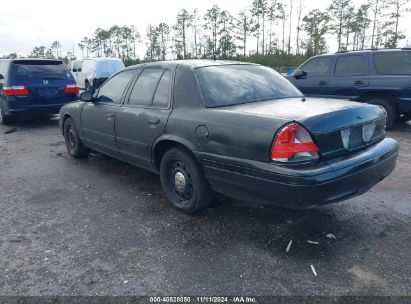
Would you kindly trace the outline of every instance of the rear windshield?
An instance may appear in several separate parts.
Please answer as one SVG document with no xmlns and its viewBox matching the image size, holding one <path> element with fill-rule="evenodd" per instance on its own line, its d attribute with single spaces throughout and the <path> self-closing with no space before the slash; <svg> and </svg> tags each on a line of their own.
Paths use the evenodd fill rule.
<svg viewBox="0 0 411 304">
<path fill-rule="evenodd" d="M 70 74 L 65 64 L 61 61 L 24 60 L 20 61 L 14 61 L 11 68 L 12 74 L 12 78 L 14 81 L 31 80 L 58 79 L 62 79 L 62 80 L 71 78 Z"/>
<path fill-rule="evenodd" d="M 222 66 L 213 66 L 197 68 L 196 72 L 199 82 L 201 90 L 205 98 L 205 101 L 208 107 L 215 107 L 239 104 L 274 99 L 295 97 L 299 97 L 303 96 L 301 92 L 282 76 L 270 68 L 254 65 L 224 65 Z"/>
<path fill-rule="evenodd" d="M 401 52 L 387 52 L 375 53 L 374 56 L 375 63 L 377 74 L 386 75 L 411 75 L 411 51 L 403 51 Z"/>
</svg>

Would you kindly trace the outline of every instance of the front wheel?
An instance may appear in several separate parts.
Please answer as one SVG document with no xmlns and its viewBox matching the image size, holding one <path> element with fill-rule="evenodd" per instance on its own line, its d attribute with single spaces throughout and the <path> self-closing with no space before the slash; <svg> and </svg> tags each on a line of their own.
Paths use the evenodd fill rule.
<svg viewBox="0 0 411 304">
<path fill-rule="evenodd" d="M 64 136 L 68 152 L 72 157 L 77 158 L 83 158 L 87 157 L 90 152 L 88 148 L 84 146 L 84 145 L 79 137 L 78 133 L 73 120 L 71 119 L 73 118 L 67 118 L 64 123 Z"/>
<path fill-rule="evenodd" d="M 6 116 L 2 108 L 0 106 L 0 126 L 1 124 L 3 125 L 7 125 L 11 123 L 11 121 L 10 117 Z"/>
<path fill-rule="evenodd" d="M 85 91 L 93 92 L 93 86 L 91 85 L 90 84 L 87 80 L 85 83 Z"/>
<path fill-rule="evenodd" d="M 197 161 L 194 156 L 183 149 L 177 148 L 173 148 L 166 152 L 161 160 L 160 169 L 160 178 L 163 189 L 168 199 L 174 207 L 183 212 L 191 214 L 207 208 L 213 201 L 214 197 L 214 193 L 207 181 Z"/>
</svg>

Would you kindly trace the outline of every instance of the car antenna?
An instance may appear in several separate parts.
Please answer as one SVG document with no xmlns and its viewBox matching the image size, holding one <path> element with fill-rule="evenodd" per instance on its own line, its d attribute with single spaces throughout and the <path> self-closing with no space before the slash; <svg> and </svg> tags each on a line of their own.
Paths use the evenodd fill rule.
<svg viewBox="0 0 411 304">
<path fill-rule="evenodd" d="M 305 102 L 306 101 L 306 97 L 304 95 L 301 100 L 301 101 Z"/>
</svg>

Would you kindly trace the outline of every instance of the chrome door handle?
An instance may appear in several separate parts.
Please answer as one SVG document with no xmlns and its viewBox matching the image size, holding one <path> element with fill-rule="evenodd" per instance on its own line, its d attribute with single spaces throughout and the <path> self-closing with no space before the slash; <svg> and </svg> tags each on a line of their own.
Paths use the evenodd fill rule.
<svg viewBox="0 0 411 304">
<path fill-rule="evenodd" d="M 115 113 L 110 113 L 112 114 L 107 114 L 106 117 L 109 121 L 110 120 L 114 118 L 115 117 Z"/>
</svg>

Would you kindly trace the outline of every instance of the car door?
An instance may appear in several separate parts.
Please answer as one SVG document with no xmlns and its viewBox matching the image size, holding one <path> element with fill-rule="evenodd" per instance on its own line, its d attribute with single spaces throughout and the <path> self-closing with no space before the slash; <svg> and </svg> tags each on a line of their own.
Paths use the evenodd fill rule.
<svg viewBox="0 0 411 304">
<path fill-rule="evenodd" d="M 333 61 L 333 57 L 329 56 L 323 56 L 319 57 L 315 57 L 311 59 L 297 69 L 305 72 L 303 76 L 295 77 L 297 76 L 289 76 L 288 79 L 303 93 L 308 96 L 326 97 L 324 96 L 327 95 L 328 83 L 329 82 L 331 66 Z"/>
<path fill-rule="evenodd" d="M 332 95 L 333 98 L 338 98 L 356 100 L 361 96 L 363 89 L 369 85 L 369 66 L 368 57 L 366 53 L 363 54 L 337 55 L 335 68 L 330 78 L 328 90 L 328 95 Z"/>
<path fill-rule="evenodd" d="M 115 157 L 120 157 L 117 145 L 115 139 L 115 134 L 114 130 L 115 126 L 116 114 L 120 107 L 129 83 L 135 74 L 136 70 L 133 69 L 124 71 L 117 74 L 107 81 L 96 94 L 95 102 L 90 102 L 84 105 L 81 114 L 81 118 L 82 132 L 84 139 L 86 145 L 103 153 L 111 155 Z"/>
<path fill-rule="evenodd" d="M 115 129 L 116 131 L 116 138 L 121 153 L 124 159 L 134 164 L 144 167 L 150 168 L 151 164 L 151 148 L 153 143 L 163 132 L 166 126 L 167 120 L 171 112 L 170 95 L 171 97 L 171 82 L 172 74 L 171 70 L 158 67 L 150 67 L 142 70 L 134 85 L 130 88 L 127 100 L 117 114 Z"/>
</svg>

